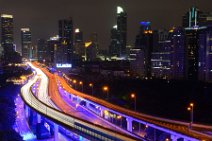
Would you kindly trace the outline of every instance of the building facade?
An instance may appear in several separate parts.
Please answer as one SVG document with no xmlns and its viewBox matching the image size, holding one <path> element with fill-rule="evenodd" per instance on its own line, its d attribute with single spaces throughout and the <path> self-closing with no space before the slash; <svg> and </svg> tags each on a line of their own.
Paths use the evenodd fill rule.
<svg viewBox="0 0 212 141">
<path fill-rule="evenodd" d="M 73 22 L 71 18 L 67 19 L 59 20 L 59 39 L 61 46 L 61 51 L 63 51 L 63 58 L 59 59 L 65 61 L 64 63 L 71 63 L 73 59 L 74 50 L 73 41 L 74 41 L 73 34 L 74 36 Z M 65 58 L 67 59 L 64 59 Z"/>
<path fill-rule="evenodd" d="M 33 57 L 33 51 L 31 37 L 31 32 L 29 28 L 21 28 L 21 36 L 22 52 L 22 57 L 26 59 L 32 59 Z"/>
</svg>

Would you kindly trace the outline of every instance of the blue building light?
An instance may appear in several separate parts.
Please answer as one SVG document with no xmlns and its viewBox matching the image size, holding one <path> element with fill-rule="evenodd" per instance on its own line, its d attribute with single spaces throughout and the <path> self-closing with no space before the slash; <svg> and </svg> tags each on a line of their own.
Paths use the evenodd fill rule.
<svg viewBox="0 0 212 141">
<path fill-rule="evenodd" d="M 150 22 L 143 21 L 139 23 L 141 24 L 140 25 L 144 26 L 148 26 L 152 23 Z"/>
</svg>

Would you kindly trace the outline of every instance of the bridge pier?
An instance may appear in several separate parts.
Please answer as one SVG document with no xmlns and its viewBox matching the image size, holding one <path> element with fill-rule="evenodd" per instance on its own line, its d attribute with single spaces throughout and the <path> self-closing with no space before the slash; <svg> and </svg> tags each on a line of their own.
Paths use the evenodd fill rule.
<svg viewBox="0 0 212 141">
<path fill-rule="evenodd" d="M 127 130 L 130 132 L 132 132 L 132 120 L 133 122 L 132 118 L 128 117 L 126 118 L 127 124 Z"/>
<path fill-rule="evenodd" d="M 102 118 L 104 115 L 104 110 L 101 106 L 100 115 Z"/>
<path fill-rule="evenodd" d="M 58 135 L 58 125 L 54 123 L 54 140 L 57 141 L 59 140 Z"/>
<path fill-rule="evenodd" d="M 25 106 L 25 110 L 26 118 L 30 117 L 29 116 L 29 108 L 26 104 Z"/>
<path fill-rule="evenodd" d="M 37 123 L 41 123 L 41 115 L 37 113 Z"/>
<path fill-rule="evenodd" d="M 175 135 L 171 135 L 171 141 L 176 141 L 180 138 L 179 137 Z"/>
</svg>

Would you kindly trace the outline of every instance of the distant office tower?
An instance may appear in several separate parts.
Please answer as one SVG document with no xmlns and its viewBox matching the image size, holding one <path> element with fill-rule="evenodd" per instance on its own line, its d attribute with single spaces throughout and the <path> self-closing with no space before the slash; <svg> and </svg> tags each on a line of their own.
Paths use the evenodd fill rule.
<svg viewBox="0 0 212 141">
<path fill-rule="evenodd" d="M 212 13 L 207 12 L 203 12 L 198 9 L 199 8 L 193 7 L 191 8 L 190 8 L 188 12 L 183 16 L 183 27 L 198 27 L 205 26 L 212 23 Z"/>
<path fill-rule="evenodd" d="M 94 33 L 91 34 L 91 40 L 94 48 L 95 54 L 95 59 L 99 54 L 99 49 L 98 38 L 98 34 L 94 32 Z"/>
<path fill-rule="evenodd" d="M 155 33 L 156 38 L 155 41 L 153 42 L 154 48 L 153 53 L 152 51 L 151 64 L 152 69 L 151 71 L 151 75 L 156 78 L 167 79 L 173 78 L 172 77 L 172 57 L 173 53 L 172 52 L 172 48 L 171 39 L 167 37 L 169 37 L 169 32 L 166 30 L 161 30 L 158 32 L 158 36 L 156 36 L 157 34 Z M 158 42 L 158 44 L 154 43 L 154 42 Z M 154 37 L 153 38 L 154 40 Z"/>
<path fill-rule="evenodd" d="M 61 47 L 63 51 L 63 57 L 64 55 L 63 59 L 66 55 L 67 60 L 66 63 L 71 63 L 73 59 L 74 48 L 73 45 L 73 33 L 74 35 L 73 26 L 73 22 L 71 18 L 69 19 L 67 19 L 59 20 L 59 35 Z"/>
<path fill-rule="evenodd" d="M 207 29 L 202 30 L 199 34 L 199 61 L 198 65 L 199 79 L 200 80 L 208 82 L 212 82 L 212 27 L 211 25 L 206 28 Z"/>
<path fill-rule="evenodd" d="M 87 61 L 95 61 L 97 59 L 98 47 L 98 38 L 97 33 L 92 33 L 90 37 L 90 40 L 89 40 L 91 44 L 87 47 L 86 48 L 86 53 Z"/>
<path fill-rule="evenodd" d="M 207 28 L 208 25 L 212 24 L 212 13 L 207 12 L 203 12 L 198 9 L 194 7 L 192 7 L 185 15 L 183 18 L 183 25 L 186 31 L 186 46 L 187 58 L 186 62 L 187 72 L 187 78 L 189 79 L 193 79 L 197 80 L 198 78 L 198 74 L 201 74 L 199 66 L 201 64 L 199 64 L 203 58 L 201 57 L 205 55 L 199 55 L 203 53 L 198 52 L 200 51 L 202 52 L 202 47 L 200 43 L 199 44 L 200 40 L 203 41 L 203 32 L 205 32 L 205 30 L 209 30 L 211 28 Z M 201 32 L 201 36 L 200 34 Z"/>
<path fill-rule="evenodd" d="M 141 49 L 133 48 L 131 49 L 130 50 L 130 64 L 131 72 L 136 75 L 138 75 L 142 77 L 144 76 L 144 53 Z"/>
<path fill-rule="evenodd" d="M 114 26 L 111 31 L 111 44 L 109 48 L 110 56 L 125 57 L 126 57 L 126 52 L 127 36 L 127 14 L 123 9 L 122 7 L 118 6 L 117 9 L 117 25 Z"/>
<path fill-rule="evenodd" d="M 201 30 L 206 27 L 202 26 L 205 25 L 207 22 L 207 17 L 206 19 L 203 12 L 202 12 L 198 9 L 194 7 L 192 7 L 185 15 L 183 18 L 183 27 L 185 28 L 186 34 L 186 53 L 187 51 L 186 58 L 186 75 L 187 79 L 193 80 L 197 80 L 198 78 L 198 53 L 199 49 L 198 40 L 199 36 L 198 35 L 200 31 Z"/>
<path fill-rule="evenodd" d="M 172 43 L 172 49 L 173 53 L 172 57 L 173 73 L 173 78 L 176 79 L 184 79 L 186 76 L 186 49 L 185 47 L 186 43 L 186 39 L 185 30 L 181 27 L 177 27 L 171 30 L 170 29 L 171 38 L 170 36 Z"/>
<path fill-rule="evenodd" d="M 97 59 L 98 49 L 98 37 L 97 33 L 92 33 L 90 37 L 91 45 L 90 46 L 86 48 L 87 60 L 88 61 L 95 61 Z"/>
<path fill-rule="evenodd" d="M 109 53 L 111 57 L 114 56 L 119 56 L 120 52 L 120 45 L 118 40 L 118 36 L 117 25 L 115 25 L 111 30 L 111 35 L 110 39 L 111 37 L 111 42 L 109 48 Z"/>
<path fill-rule="evenodd" d="M 83 41 L 83 32 L 79 30 L 81 29 L 78 28 L 76 29 L 75 30 L 75 37 L 74 46 L 75 50 L 74 48 L 76 54 L 81 58 L 84 54 L 85 53 L 85 49 Z"/>
<path fill-rule="evenodd" d="M 44 39 L 38 39 L 37 42 L 37 57 L 39 62 L 44 63 L 45 63 L 46 59 L 47 47 L 47 41 Z"/>
<path fill-rule="evenodd" d="M 58 62 L 59 64 L 59 62 L 61 63 L 62 58 L 63 60 L 63 56 L 66 58 L 66 56 L 63 55 L 63 54 L 63 50 L 61 50 L 59 38 L 59 36 L 54 36 L 56 37 L 51 37 L 47 42 L 46 58 L 45 60 L 48 65 L 51 66 L 56 66 L 54 65 Z"/>
<path fill-rule="evenodd" d="M 137 49 L 141 49 L 143 51 L 144 57 L 144 69 L 143 71 L 144 77 L 149 78 L 151 77 L 151 57 L 153 49 L 153 31 L 151 29 L 150 22 L 141 22 L 140 25 L 140 31 L 138 35 L 136 36 L 135 47 Z"/>
<path fill-rule="evenodd" d="M 33 51 L 31 37 L 31 32 L 29 28 L 21 28 L 21 35 L 22 51 L 22 57 L 28 59 L 32 59 L 33 57 Z"/>
<path fill-rule="evenodd" d="M 123 56 L 127 55 L 126 54 L 126 50 L 127 38 L 127 14 L 123 9 L 122 7 L 118 6 L 117 9 L 117 28 L 118 40 L 118 44 L 120 44 L 120 54 L 118 55 Z"/>
<path fill-rule="evenodd" d="M 13 40 L 14 40 L 13 37 L 13 16 L 11 15 L 2 14 L 1 17 L 1 43 L 4 50 L 4 59 L 7 63 L 8 62 L 12 61 L 14 56 L 12 55 L 14 55 Z"/>
</svg>

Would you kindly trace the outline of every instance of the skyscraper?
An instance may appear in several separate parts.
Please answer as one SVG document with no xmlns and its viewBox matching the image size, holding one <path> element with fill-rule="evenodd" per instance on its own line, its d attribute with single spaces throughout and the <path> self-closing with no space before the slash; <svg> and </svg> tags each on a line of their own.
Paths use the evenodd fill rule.
<svg viewBox="0 0 212 141">
<path fill-rule="evenodd" d="M 22 50 L 22 57 L 27 59 L 31 59 L 33 58 L 32 47 L 31 36 L 31 32 L 29 28 L 21 28 L 21 36 Z"/>
<path fill-rule="evenodd" d="M 112 57 L 113 56 L 122 57 L 126 57 L 126 52 L 127 36 L 127 14 L 123 9 L 122 7 L 118 6 L 117 9 L 117 24 L 114 26 L 113 27 L 111 31 L 111 43 L 109 47 L 110 56 Z"/>
<path fill-rule="evenodd" d="M 71 63 L 73 59 L 74 48 L 73 45 L 73 33 L 74 35 L 73 26 L 73 22 L 71 18 L 70 18 L 68 19 L 59 20 L 59 35 L 61 47 L 61 50 L 63 50 L 63 55 L 66 56 L 67 60 L 66 58 L 67 61 L 63 63 Z"/>
<path fill-rule="evenodd" d="M 39 62 L 45 62 L 46 58 L 47 46 L 47 41 L 44 39 L 38 39 L 37 42 L 37 57 Z"/>
<path fill-rule="evenodd" d="M 63 51 L 60 46 L 59 36 L 53 36 L 55 37 L 51 37 L 47 42 L 46 58 L 45 60 L 48 65 L 51 66 L 55 66 L 57 62 L 58 63 L 64 63 L 62 62 L 64 57 L 65 58 L 67 57 L 63 55 Z"/>
<path fill-rule="evenodd" d="M 172 58 L 172 62 L 173 68 L 172 66 L 173 72 L 173 78 L 176 79 L 184 79 L 186 76 L 186 49 L 185 47 L 186 43 L 186 39 L 185 30 L 181 27 L 177 27 L 171 30 L 170 31 L 170 36 L 172 44 L 172 49 L 173 53 Z"/>
<path fill-rule="evenodd" d="M 75 50 L 74 48 L 76 54 L 81 58 L 84 54 L 85 52 L 85 50 L 83 42 L 83 32 L 78 28 L 76 29 L 75 30 L 75 37 L 74 46 Z"/>
<path fill-rule="evenodd" d="M 202 30 L 199 34 L 199 57 L 198 68 L 199 76 L 198 74 L 199 80 L 200 80 L 208 82 L 212 82 L 212 50 L 212 27 L 211 25 L 206 28 L 208 29 Z"/>
<path fill-rule="evenodd" d="M 153 32 L 153 48 L 154 46 L 153 51 L 151 57 L 151 69 L 152 67 L 151 73 L 153 77 L 158 78 L 165 79 L 169 79 L 171 78 L 172 70 L 172 51 L 171 40 L 168 35 L 169 35 L 169 32 L 166 30 L 159 30 L 158 35 L 156 31 Z"/>
<path fill-rule="evenodd" d="M 186 32 L 186 71 L 186 75 L 187 79 L 193 80 L 197 80 L 198 78 L 198 61 L 199 53 L 198 55 L 199 47 L 198 41 L 199 37 L 199 31 L 207 27 L 202 26 L 206 23 L 206 20 L 204 16 L 203 17 L 203 12 L 202 12 L 198 9 L 194 7 L 192 7 L 183 17 L 183 26 Z"/>
<path fill-rule="evenodd" d="M 12 57 L 14 52 L 13 45 L 13 17 L 12 15 L 2 14 L 1 17 L 1 43 L 4 50 L 4 60 L 8 62 L 12 61 Z"/>
<path fill-rule="evenodd" d="M 208 12 L 203 12 L 199 10 L 199 9 L 195 7 L 191 7 L 187 13 L 183 16 L 183 27 L 200 27 L 205 26 L 212 23 L 212 13 Z"/>
<path fill-rule="evenodd" d="M 119 52 L 119 56 L 126 56 L 126 52 L 127 36 L 127 14 L 123 9 L 122 7 L 118 6 L 117 9 L 117 33 L 118 47 L 120 47 Z"/>
<path fill-rule="evenodd" d="M 111 42 L 109 48 L 109 53 L 111 57 L 114 56 L 119 56 L 120 52 L 120 45 L 118 39 L 117 29 L 117 25 L 114 25 L 112 29 L 111 30 L 111 35 L 110 39 L 111 37 Z"/>
<path fill-rule="evenodd" d="M 149 78 L 151 77 L 151 57 L 153 49 L 153 31 L 151 29 L 151 25 L 150 27 L 151 23 L 149 22 L 141 22 L 140 25 L 140 29 L 139 33 L 136 37 L 135 46 L 136 49 L 141 49 L 142 52 L 143 50 L 144 60 L 143 58 L 144 62 L 144 73 L 143 71 L 144 77 Z"/>
</svg>

